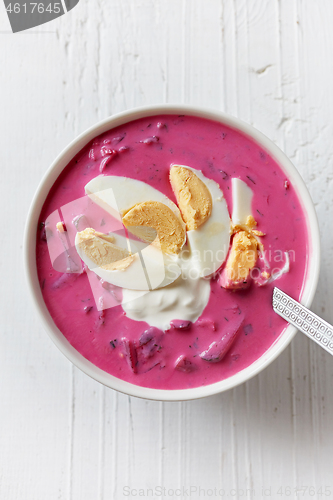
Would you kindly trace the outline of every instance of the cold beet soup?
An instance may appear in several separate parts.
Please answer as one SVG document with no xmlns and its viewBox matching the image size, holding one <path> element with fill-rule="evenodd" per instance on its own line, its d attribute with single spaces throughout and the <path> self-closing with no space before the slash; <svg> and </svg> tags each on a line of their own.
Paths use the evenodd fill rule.
<svg viewBox="0 0 333 500">
<path fill-rule="evenodd" d="M 55 182 L 46 199 L 39 218 L 36 241 L 36 257 L 39 282 L 44 300 L 53 321 L 71 345 L 88 360 L 106 372 L 136 385 L 160 389 L 182 389 L 211 384 L 231 376 L 249 366 L 266 352 L 283 332 L 288 323 L 274 313 L 271 305 L 273 288 L 276 284 L 296 299 L 300 299 L 307 270 L 308 237 L 306 220 L 296 191 L 278 164 L 261 146 L 245 135 L 221 123 L 193 116 L 160 115 L 148 117 L 126 123 L 95 138 L 72 159 Z"/>
</svg>

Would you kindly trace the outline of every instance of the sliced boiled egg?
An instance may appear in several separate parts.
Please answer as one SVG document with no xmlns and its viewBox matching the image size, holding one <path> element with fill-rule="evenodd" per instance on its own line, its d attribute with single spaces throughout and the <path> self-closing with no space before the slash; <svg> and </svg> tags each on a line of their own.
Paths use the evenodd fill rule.
<svg viewBox="0 0 333 500">
<path fill-rule="evenodd" d="M 230 219 L 226 201 L 218 184 L 213 180 L 208 178 L 200 171 L 187 166 L 179 165 L 172 165 L 170 172 L 170 180 L 176 197 L 180 202 L 180 206 L 183 214 L 189 227 L 198 227 L 194 229 L 187 230 L 187 241 L 189 248 L 193 266 L 197 271 L 199 277 L 206 277 L 212 274 L 218 270 L 226 259 L 228 252 L 230 240 Z M 190 179 L 191 186 L 187 188 L 188 179 Z M 193 197 L 197 196 L 197 202 L 194 203 Z"/>
<path fill-rule="evenodd" d="M 127 238 L 118 234 L 102 235 L 90 228 L 87 230 L 78 232 L 75 239 L 75 246 L 80 257 L 87 266 L 92 271 L 105 281 L 119 287 L 134 290 L 148 291 L 163 287 L 175 281 L 180 275 L 181 271 L 179 265 L 170 258 L 172 257 L 163 255 L 160 250 L 152 245 L 147 246 L 141 242 L 131 242 L 132 253 L 127 250 L 128 243 Z"/>
<path fill-rule="evenodd" d="M 252 205 L 253 191 L 245 182 L 238 178 L 232 178 L 232 201 L 233 205 L 232 216 L 232 221 L 234 226 L 239 225 L 246 225 L 248 216 L 252 215 Z"/>
</svg>

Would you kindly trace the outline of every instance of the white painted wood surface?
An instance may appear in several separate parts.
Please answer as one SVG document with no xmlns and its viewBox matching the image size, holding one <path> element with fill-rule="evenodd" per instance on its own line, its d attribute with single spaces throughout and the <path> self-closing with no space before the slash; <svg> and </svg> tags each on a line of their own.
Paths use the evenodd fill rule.
<svg viewBox="0 0 333 500">
<path fill-rule="evenodd" d="M 224 394 L 194 402 L 164 404 L 134 399 L 104 388 L 70 365 L 50 341 L 31 306 L 23 276 L 22 237 L 27 210 L 40 178 L 59 151 L 82 130 L 110 114 L 136 106 L 164 102 L 195 104 L 226 111 L 251 123 L 275 141 L 287 153 L 301 173 L 315 202 L 322 235 L 322 272 L 313 310 L 333 323 L 333 224 L 333 91 L 333 4 L 332 0 L 82 0 L 69 14 L 29 32 L 12 35 L 2 2 L 0 6 L 0 161 L 2 178 L 1 215 L 2 224 L 0 366 L 0 500 L 105 500 L 139 496 L 142 487 L 147 498 L 226 498 L 324 498 L 333 496 L 332 454 L 333 448 L 333 358 L 300 334 L 272 365 L 246 384 Z M 165 496 L 148 489 L 166 487 Z"/>
</svg>

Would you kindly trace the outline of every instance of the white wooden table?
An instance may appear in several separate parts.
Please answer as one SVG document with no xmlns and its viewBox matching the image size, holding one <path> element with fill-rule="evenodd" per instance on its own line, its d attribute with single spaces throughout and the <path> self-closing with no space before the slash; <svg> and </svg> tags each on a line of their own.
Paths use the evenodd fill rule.
<svg viewBox="0 0 333 500">
<path fill-rule="evenodd" d="M 333 358 L 300 334 L 271 366 L 247 383 L 224 394 L 194 402 L 164 404 L 136 399 L 106 389 L 76 369 L 60 354 L 41 327 L 29 299 L 23 273 L 22 238 L 27 210 L 40 179 L 58 152 L 81 131 L 110 114 L 136 106 L 157 103 L 188 103 L 223 110 L 254 125 L 277 143 L 293 161 L 306 182 L 317 209 L 322 238 L 322 271 L 313 310 L 333 323 L 333 82 L 333 0 L 83 0 L 67 15 L 30 31 L 12 35 L 2 1 L 0 5 L 0 113 L 1 223 L 0 438 L 0 500 L 104 500 L 130 498 L 144 494 L 146 498 L 318 498 L 333 497 L 332 453 L 333 449 Z"/>
</svg>

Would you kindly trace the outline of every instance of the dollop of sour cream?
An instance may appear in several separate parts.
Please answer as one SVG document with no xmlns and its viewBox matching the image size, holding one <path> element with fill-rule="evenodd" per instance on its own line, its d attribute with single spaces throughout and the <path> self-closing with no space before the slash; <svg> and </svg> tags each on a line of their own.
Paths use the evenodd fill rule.
<svg viewBox="0 0 333 500">
<path fill-rule="evenodd" d="M 200 317 L 209 300 L 210 292 L 210 280 L 200 277 L 198 273 L 193 273 L 193 265 L 192 258 L 186 258 L 186 249 L 180 256 L 182 273 L 173 283 L 165 287 L 145 292 L 135 290 L 123 289 L 122 300 L 122 306 L 127 316 L 136 321 L 143 321 L 164 331 L 170 329 L 170 321 L 177 319 L 194 322 Z"/>
</svg>

